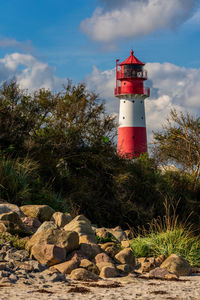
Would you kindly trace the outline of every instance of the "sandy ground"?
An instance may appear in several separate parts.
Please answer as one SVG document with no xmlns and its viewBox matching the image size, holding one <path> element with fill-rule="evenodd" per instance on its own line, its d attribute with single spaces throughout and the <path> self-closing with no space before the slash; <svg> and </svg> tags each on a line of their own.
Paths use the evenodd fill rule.
<svg viewBox="0 0 200 300">
<path fill-rule="evenodd" d="M 109 288 L 91 287 L 90 284 L 97 284 L 99 283 L 78 282 L 70 281 L 67 283 L 54 283 L 46 285 L 34 285 L 36 284 L 27 285 L 18 283 L 16 284 L 0 284 L 0 299 L 9 300 L 9 299 L 16 300 L 41 300 L 45 299 L 54 300 L 75 300 L 79 299 L 84 300 L 91 300 L 89 299 L 99 300 L 104 299 L 113 300 L 154 299 L 171 299 L 175 300 L 182 299 L 191 299 L 200 300 L 200 276 L 195 276 L 185 277 L 181 277 L 181 281 L 173 281 L 149 280 L 127 277 L 115 280 L 121 283 L 121 287 Z M 81 287 L 89 290 L 89 293 L 76 293 L 69 290 L 76 287 Z"/>
</svg>

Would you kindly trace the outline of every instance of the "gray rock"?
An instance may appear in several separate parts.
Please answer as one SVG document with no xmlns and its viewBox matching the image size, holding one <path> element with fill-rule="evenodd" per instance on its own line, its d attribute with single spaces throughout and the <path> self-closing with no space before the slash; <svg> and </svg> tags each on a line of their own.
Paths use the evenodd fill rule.
<svg viewBox="0 0 200 300">
<path fill-rule="evenodd" d="M 15 212 L 21 217 L 25 216 L 24 215 L 21 209 L 16 205 L 8 203 L 3 203 L 5 204 L 0 204 L 0 214 L 8 213 L 11 212 Z"/>
</svg>

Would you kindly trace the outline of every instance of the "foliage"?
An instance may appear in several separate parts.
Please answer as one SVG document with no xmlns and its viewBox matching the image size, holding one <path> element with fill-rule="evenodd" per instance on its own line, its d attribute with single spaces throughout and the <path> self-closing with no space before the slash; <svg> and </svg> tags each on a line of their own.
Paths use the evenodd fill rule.
<svg viewBox="0 0 200 300">
<path fill-rule="evenodd" d="M 20 250 L 24 250 L 25 248 L 25 247 L 27 240 L 24 238 L 20 238 L 17 236 L 12 235 L 8 233 L 0 232 L 0 244 L 4 244 L 8 242 L 11 242 L 13 246 L 14 247 Z"/>
<path fill-rule="evenodd" d="M 185 172 L 191 175 L 195 182 L 196 182 L 199 177 L 200 173 L 200 118 L 192 116 L 188 112 L 185 116 L 182 112 L 178 113 L 174 108 L 170 113 L 170 117 L 171 118 L 167 119 L 167 124 L 163 126 L 163 130 L 160 132 L 154 132 L 154 155 L 159 162 L 166 163 L 174 164 L 180 168 Z"/>
<path fill-rule="evenodd" d="M 167 206 L 167 214 L 162 218 L 164 219 L 158 218 L 153 220 L 150 224 L 148 231 L 144 230 L 142 234 L 135 238 L 131 244 L 131 247 L 136 257 L 149 257 L 153 256 L 156 257 L 162 254 L 167 257 L 173 254 L 177 254 L 183 257 L 188 260 L 191 266 L 200 266 L 200 241 L 199 236 L 195 236 L 190 226 L 186 225 L 187 221 L 183 224 L 178 224 L 178 218 L 175 213 L 175 209 L 172 216 L 170 216 L 170 206 Z"/>
</svg>

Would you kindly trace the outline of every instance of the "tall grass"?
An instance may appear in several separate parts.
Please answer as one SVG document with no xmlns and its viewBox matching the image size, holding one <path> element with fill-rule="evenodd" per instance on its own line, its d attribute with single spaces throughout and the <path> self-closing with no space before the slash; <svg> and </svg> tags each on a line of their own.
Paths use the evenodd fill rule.
<svg viewBox="0 0 200 300">
<path fill-rule="evenodd" d="M 187 223 L 187 219 L 183 225 L 178 222 L 178 216 L 176 216 L 176 210 L 174 207 L 171 215 L 170 205 L 165 204 L 166 214 L 163 219 L 159 218 L 152 221 L 149 225 L 149 229 L 147 230 L 143 229 L 133 241 L 131 244 L 131 247 L 136 257 L 147 257 L 154 256 L 156 257 L 162 254 L 167 257 L 172 254 L 177 254 L 187 259 L 191 266 L 200 266 L 200 237 L 195 235 L 193 231 L 191 226 Z"/>
</svg>

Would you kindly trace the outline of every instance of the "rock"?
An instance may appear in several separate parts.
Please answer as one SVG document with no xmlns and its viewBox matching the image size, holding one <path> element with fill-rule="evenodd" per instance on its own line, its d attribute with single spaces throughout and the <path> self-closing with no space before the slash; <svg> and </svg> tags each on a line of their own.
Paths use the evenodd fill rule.
<svg viewBox="0 0 200 300">
<path fill-rule="evenodd" d="M 174 273 L 178 276 L 187 276 L 191 275 L 192 271 L 192 269 L 188 262 L 185 259 L 180 256 L 175 254 L 171 254 L 161 265 L 160 268 L 162 268 L 167 270 L 170 272 Z"/>
<path fill-rule="evenodd" d="M 87 243 L 89 242 L 94 244 L 97 241 L 96 238 L 94 231 L 92 229 L 90 221 L 85 217 L 83 215 L 79 215 L 64 227 L 65 232 L 66 231 L 74 231 L 78 233 L 79 237 L 80 243 Z"/>
<path fill-rule="evenodd" d="M 133 268 L 135 265 L 135 258 L 131 249 L 130 248 L 126 248 L 122 250 L 117 254 L 115 256 L 116 261 L 120 264 L 127 264 L 132 266 Z"/>
<path fill-rule="evenodd" d="M 115 268 L 115 264 L 111 262 L 100 262 L 102 263 L 97 263 L 96 265 L 100 272 L 101 272 L 101 270 L 105 267 Z"/>
<path fill-rule="evenodd" d="M 78 280 L 91 280 L 95 281 L 99 279 L 99 276 L 83 268 L 79 268 L 74 270 L 73 270 L 70 275 L 73 278 L 71 279 Z"/>
<path fill-rule="evenodd" d="M 48 281 L 55 282 L 61 282 L 59 281 L 63 282 L 66 282 L 67 281 L 65 275 L 63 274 L 57 273 L 52 274 L 49 278 Z"/>
<path fill-rule="evenodd" d="M 20 207 L 23 212 L 27 217 L 31 217 L 36 218 L 41 222 L 43 223 L 45 221 L 50 221 L 51 218 L 55 211 L 49 206 L 47 205 L 25 205 Z"/>
<path fill-rule="evenodd" d="M 170 280 L 175 279 L 175 280 L 179 278 L 178 277 L 177 275 L 173 273 L 168 271 L 168 270 L 160 268 L 161 267 L 158 267 L 154 269 L 149 272 L 149 278 L 152 279 L 166 279 Z"/>
<path fill-rule="evenodd" d="M 156 261 L 154 257 L 149 257 L 151 258 L 142 258 L 139 260 L 137 261 L 140 261 L 140 266 L 138 270 L 139 272 L 143 273 L 148 272 L 153 269 L 154 269 L 159 266 Z"/>
<path fill-rule="evenodd" d="M 110 232 L 104 227 L 102 228 L 96 228 L 95 232 L 98 237 L 102 239 L 108 239 L 115 240 L 115 239 L 114 235 Z"/>
<path fill-rule="evenodd" d="M 14 283 L 19 279 L 16 275 L 12 274 L 9 276 L 9 280 L 10 279 L 12 283 Z"/>
<path fill-rule="evenodd" d="M 12 262 L 20 261 L 22 262 L 28 259 L 29 258 L 29 254 L 28 251 L 22 250 L 16 250 L 15 248 L 11 248 L 13 249 L 8 250 L 4 259 L 7 261 Z"/>
<path fill-rule="evenodd" d="M 114 267 L 104 266 L 106 267 L 103 267 L 100 273 L 100 277 L 103 278 L 111 278 L 119 276 L 118 270 Z"/>
<path fill-rule="evenodd" d="M 129 266 L 131 265 L 125 264 L 119 264 L 121 265 L 117 265 L 116 267 L 119 272 L 127 274 L 133 271 L 133 267 Z"/>
<path fill-rule="evenodd" d="M 128 240 L 122 240 L 121 243 L 122 248 L 130 248 L 130 244 Z"/>
<path fill-rule="evenodd" d="M 52 215 L 51 220 L 52 221 L 59 227 L 63 227 L 72 221 L 72 218 L 70 214 L 65 214 L 61 212 L 56 212 Z"/>
<path fill-rule="evenodd" d="M 86 255 L 80 250 L 75 250 L 67 254 L 66 259 L 66 261 L 73 259 L 74 260 L 78 260 L 80 261 L 84 259 L 87 259 Z"/>
<path fill-rule="evenodd" d="M 155 261 L 158 266 L 159 266 L 163 263 L 166 258 L 165 255 L 160 255 L 159 257 L 155 258 Z"/>
<path fill-rule="evenodd" d="M 46 221 L 42 223 L 40 227 L 39 227 L 35 233 L 37 234 L 42 232 L 43 231 L 47 231 L 49 229 L 58 229 L 58 227 L 54 222 L 50 221 Z"/>
<path fill-rule="evenodd" d="M 51 228 L 46 231 L 43 231 L 39 233 L 36 232 L 32 237 L 27 243 L 26 246 L 26 250 L 31 251 L 31 249 L 34 245 L 38 245 L 42 247 L 47 244 L 52 244 L 62 248 L 65 248 L 67 253 L 72 251 L 78 248 L 79 246 L 79 238 L 77 233 L 75 232 L 68 231 L 64 231 L 57 229 L 51 229 Z"/>
<path fill-rule="evenodd" d="M 13 212 L 17 213 L 19 217 L 23 217 L 24 215 L 21 209 L 16 205 L 9 203 L 2 203 L 4 204 L 0 204 L 0 214 L 9 213 L 9 212 Z"/>
<path fill-rule="evenodd" d="M 117 245 L 113 242 L 106 242 L 108 243 L 100 244 L 98 245 L 100 246 L 102 250 L 106 250 L 106 248 Z"/>
<path fill-rule="evenodd" d="M 61 262 L 65 261 L 66 257 L 66 249 L 64 248 L 59 247 L 55 245 L 49 244 L 43 244 L 42 246 L 39 244 L 37 244 L 33 246 L 31 250 L 31 257 L 34 257 L 38 262 L 42 264 L 46 264 L 49 266 L 50 266 L 61 263 Z"/>
<path fill-rule="evenodd" d="M 110 256 L 113 258 L 114 258 L 116 254 L 120 252 L 120 245 L 115 243 L 113 243 L 115 244 L 105 248 L 105 252 Z"/>
<path fill-rule="evenodd" d="M 101 248 L 96 244 L 89 243 L 91 244 L 85 243 L 81 243 L 80 245 L 80 249 L 81 251 L 89 260 L 94 258 L 95 256 L 101 252 Z"/>
<path fill-rule="evenodd" d="M 100 253 L 95 256 L 95 261 L 97 264 L 100 263 L 105 262 L 109 262 L 113 263 L 112 259 L 105 253 Z"/>
<path fill-rule="evenodd" d="M 85 269 L 97 275 L 99 275 L 100 271 L 99 273 L 99 270 L 96 265 L 87 259 L 83 259 L 82 261 L 81 259 L 80 266 L 80 267 Z"/>
<path fill-rule="evenodd" d="M 111 229 L 107 229 L 107 231 L 111 233 L 116 239 L 116 240 L 120 242 L 125 239 L 127 239 L 127 237 L 126 233 L 122 230 L 120 226 L 115 227 L 117 228 Z"/>
<path fill-rule="evenodd" d="M 63 274 L 70 274 L 73 270 L 78 268 L 80 264 L 81 263 L 77 260 L 69 260 L 71 261 L 67 261 L 63 263 L 55 265 L 49 269 L 53 270 L 51 269 L 56 269 L 58 271 Z"/>
<path fill-rule="evenodd" d="M 23 224 L 24 225 L 28 232 L 33 232 L 34 234 L 41 225 L 41 223 L 38 219 L 34 218 L 27 217 L 23 217 L 22 219 L 21 217 L 21 220 Z"/>
<path fill-rule="evenodd" d="M 12 234 L 23 234 L 27 233 L 27 232 L 19 216 L 16 212 L 10 212 L 6 213 L 0 214 L 0 223 L 4 223 L 7 228 L 8 232 Z M 7 227 L 6 225 L 7 223 Z"/>
</svg>

